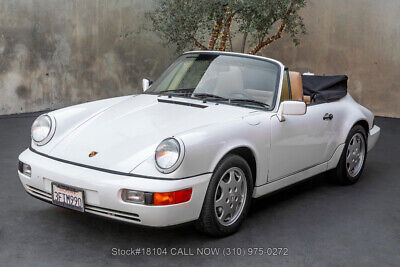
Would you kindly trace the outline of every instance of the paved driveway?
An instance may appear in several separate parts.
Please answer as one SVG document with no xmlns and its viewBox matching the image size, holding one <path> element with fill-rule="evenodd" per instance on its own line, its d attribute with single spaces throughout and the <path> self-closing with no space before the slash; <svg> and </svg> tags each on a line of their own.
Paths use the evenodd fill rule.
<svg viewBox="0 0 400 267">
<path fill-rule="evenodd" d="M 362 178 L 358 184 L 345 187 L 332 184 L 324 175 L 320 175 L 291 188 L 255 201 L 248 218 L 238 234 L 222 239 L 216 239 L 204 236 L 196 232 L 191 224 L 167 229 L 151 229 L 113 221 L 92 215 L 82 214 L 53 206 L 28 196 L 24 191 L 16 173 L 18 155 L 29 145 L 30 126 L 34 119 L 32 116 L 0 118 L 0 266 L 14 265 L 67 266 L 79 264 L 92 265 L 118 264 L 174 266 L 204 265 L 213 266 L 267 265 L 288 266 L 308 266 L 312 265 L 325 266 L 375 266 L 379 263 L 384 266 L 400 264 L 400 119 L 377 118 L 376 122 L 382 129 L 381 138 L 374 150 L 368 155 L 367 164 Z M 222 254 L 244 254 L 242 247 L 247 252 L 256 252 L 255 248 L 264 248 L 287 247 L 288 256 L 230 256 Z M 148 252 L 151 256 L 114 256 L 113 254 L 131 253 L 131 248 L 134 253 Z M 199 256 L 199 252 L 210 253 L 210 247 L 215 255 Z M 153 256 L 164 253 L 168 255 Z"/>
</svg>

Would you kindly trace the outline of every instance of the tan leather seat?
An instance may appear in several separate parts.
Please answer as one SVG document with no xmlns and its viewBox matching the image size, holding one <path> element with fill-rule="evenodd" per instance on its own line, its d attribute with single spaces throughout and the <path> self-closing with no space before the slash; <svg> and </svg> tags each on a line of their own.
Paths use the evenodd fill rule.
<svg viewBox="0 0 400 267">
<path fill-rule="evenodd" d="M 298 72 L 289 71 L 290 82 L 291 88 L 292 100 L 299 101 L 304 101 L 303 96 L 303 90 L 302 77 L 300 73 Z"/>
<path fill-rule="evenodd" d="M 306 104 L 311 104 L 311 96 L 307 95 L 305 95 L 304 94 L 303 99 Z"/>
<path fill-rule="evenodd" d="M 303 90 L 302 77 L 300 73 L 298 72 L 289 71 L 289 74 L 291 86 L 292 100 L 298 101 L 302 101 L 306 103 L 306 104 L 310 104 L 311 102 L 311 97 L 307 95 L 304 95 Z"/>
</svg>

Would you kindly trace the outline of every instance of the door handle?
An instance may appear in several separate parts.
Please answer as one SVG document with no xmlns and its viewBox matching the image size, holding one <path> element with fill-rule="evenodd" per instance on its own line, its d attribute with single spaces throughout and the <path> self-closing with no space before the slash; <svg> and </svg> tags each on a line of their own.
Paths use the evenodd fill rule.
<svg viewBox="0 0 400 267">
<path fill-rule="evenodd" d="M 323 120 L 332 120 L 333 118 L 333 114 L 326 113 L 323 118 Z"/>
</svg>

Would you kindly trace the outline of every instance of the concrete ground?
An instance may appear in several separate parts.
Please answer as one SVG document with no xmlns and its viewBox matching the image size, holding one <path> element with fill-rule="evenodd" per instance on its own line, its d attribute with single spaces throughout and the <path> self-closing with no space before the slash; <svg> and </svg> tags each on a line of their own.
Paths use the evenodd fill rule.
<svg viewBox="0 0 400 267">
<path fill-rule="evenodd" d="M 30 139 L 29 134 L 34 117 L 30 115 L 23 117 L 0 117 L 0 266 L 103 265 L 107 264 L 180 266 L 199 265 L 218 266 L 229 265 L 324 266 L 394 266 L 400 264 L 400 170 L 400 119 L 377 118 L 375 123 L 382 127 L 381 137 L 377 145 L 369 155 L 362 179 L 356 185 L 344 187 L 333 184 L 324 175 L 320 175 L 289 189 L 261 199 L 254 202 L 248 218 L 239 232 L 232 236 L 222 239 L 211 238 L 197 233 L 191 224 L 167 229 L 152 229 L 114 221 L 92 215 L 82 214 L 53 206 L 33 198 L 25 193 L 16 173 L 18 154 L 28 147 Z M 275 247 L 287 248 L 288 256 L 231 256 L 221 254 L 240 253 L 238 249 L 269 248 Z M 165 248 L 168 255 L 160 256 L 113 256 L 118 249 L 131 249 L 160 248 L 158 252 Z M 181 255 L 171 255 L 180 252 L 184 254 L 197 254 L 197 248 L 213 248 L 215 253 L 219 252 L 219 256 Z M 231 251 L 222 248 L 236 249 Z"/>
</svg>

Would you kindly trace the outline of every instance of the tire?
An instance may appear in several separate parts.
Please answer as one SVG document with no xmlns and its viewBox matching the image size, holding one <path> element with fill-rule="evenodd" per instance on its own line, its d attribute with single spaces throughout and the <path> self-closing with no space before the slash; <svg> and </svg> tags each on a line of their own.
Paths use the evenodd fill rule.
<svg viewBox="0 0 400 267">
<path fill-rule="evenodd" d="M 215 170 L 208 187 L 199 219 L 195 223 L 197 229 L 206 234 L 217 237 L 221 237 L 231 235 L 237 231 L 245 218 L 250 206 L 253 190 L 253 179 L 250 167 L 246 161 L 240 155 L 229 154 L 220 161 Z M 232 179 L 231 173 L 236 177 Z"/>
<path fill-rule="evenodd" d="M 348 185 L 356 183 L 359 179 L 361 175 L 364 168 L 367 157 L 367 134 L 364 128 L 359 125 L 355 125 L 350 131 L 347 137 L 345 145 L 340 159 L 336 168 L 331 171 L 331 174 L 335 177 L 336 181 L 343 185 Z"/>
</svg>

